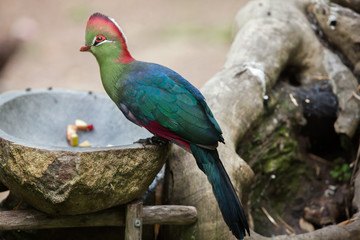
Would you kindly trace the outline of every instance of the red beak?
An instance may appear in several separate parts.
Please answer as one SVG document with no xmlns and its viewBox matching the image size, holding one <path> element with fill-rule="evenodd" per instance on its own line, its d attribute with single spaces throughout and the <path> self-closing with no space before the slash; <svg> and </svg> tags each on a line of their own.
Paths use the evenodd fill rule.
<svg viewBox="0 0 360 240">
<path fill-rule="evenodd" d="M 83 51 L 87 51 L 91 49 L 91 46 L 84 46 L 80 48 L 80 51 L 85 52 Z"/>
</svg>

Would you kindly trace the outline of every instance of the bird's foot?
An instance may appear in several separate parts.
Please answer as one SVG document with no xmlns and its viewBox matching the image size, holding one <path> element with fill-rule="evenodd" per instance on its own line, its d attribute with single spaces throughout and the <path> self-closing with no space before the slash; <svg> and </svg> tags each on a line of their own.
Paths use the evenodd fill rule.
<svg viewBox="0 0 360 240">
<path fill-rule="evenodd" d="M 161 146 L 166 145 L 169 141 L 167 139 L 157 136 L 152 136 L 154 137 L 144 139 L 140 139 L 137 141 L 133 143 L 138 143 L 143 145 L 145 147 L 147 145 L 156 145 Z"/>
</svg>

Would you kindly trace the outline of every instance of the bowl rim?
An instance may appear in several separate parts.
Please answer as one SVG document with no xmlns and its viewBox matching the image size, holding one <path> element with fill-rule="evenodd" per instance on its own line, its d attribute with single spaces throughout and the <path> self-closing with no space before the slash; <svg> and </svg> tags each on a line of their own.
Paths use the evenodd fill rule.
<svg viewBox="0 0 360 240">
<path fill-rule="evenodd" d="M 42 144 L 33 144 L 23 139 L 13 136 L 7 133 L 0 128 L 0 138 L 15 145 L 19 145 L 30 148 L 47 151 L 58 151 L 75 153 L 90 152 L 101 152 L 111 150 L 126 150 L 131 149 L 144 148 L 144 144 L 137 143 L 122 145 L 117 145 L 106 147 L 75 147 L 67 146 L 69 147 L 64 147 Z M 38 89 L 22 90 L 24 91 L 18 90 L 8 91 L 0 94 L 0 106 L 17 98 L 26 95 L 32 95 L 52 92 L 61 93 L 80 94 L 87 95 L 91 93 L 93 95 L 100 98 L 109 98 L 106 94 L 90 91 L 79 90 L 59 89 Z M 150 145 L 145 146 L 150 148 Z"/>
</svg>

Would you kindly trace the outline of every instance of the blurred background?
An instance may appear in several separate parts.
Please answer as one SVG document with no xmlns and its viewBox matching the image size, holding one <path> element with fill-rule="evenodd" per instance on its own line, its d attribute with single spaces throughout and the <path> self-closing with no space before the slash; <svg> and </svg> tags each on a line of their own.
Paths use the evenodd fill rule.
<svg viewBox="0 0 360 240">
<path fill-rule="evenodd" d="M 171 68 L 180 74 L 199 88 L 223 66 L 232 38 L 232 23 L 237 12 L 248 0 L 184 0 L 180 1 L 152 0 L 91 1 L 85 0 L 63 1 L 47 0 L 28 0 L 6 1 L 2 0 L 0 4 L 0 93 L 11 90 L 35 89 L 52 87 L 103 92 L 99 71 L 95 58 L 89 53 L 82 53 L 78 50 L 84 43 L 84 39 L 86 23 L 90 15 L 95 12 L 100 12 L 115 19 L 123 29 L 127 37 L 129 50 L 135 59 L 158 63 Z"/>
</svg>

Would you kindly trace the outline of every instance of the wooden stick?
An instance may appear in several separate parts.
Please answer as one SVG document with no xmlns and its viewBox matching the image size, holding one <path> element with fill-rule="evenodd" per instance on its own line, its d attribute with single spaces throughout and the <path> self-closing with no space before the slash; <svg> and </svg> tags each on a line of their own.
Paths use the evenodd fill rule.
<svg viewBox="0 0 360 240">
<path fill-rule="evenodd" d="M 126 209 L 126 213 L 125 234 L 125 240 L 141 240 L 142 238 L 142 228 L 143 222 L 142 224 L 143 210 L 143 205 L 142 200 L 136 200 L 131 203 L 127 204 Z"/>
<path fill-rule="evenodd" d="M 278 220 L 285 225 L 285 227 L 289 230 L 290 230 L 291 235 L 295 235 L 295 230 L 279 216 L 277 216 Z"/>
<path fill-rule="evenodd" d="M 144 207 L 143 212 L 143 220 L 144 224 L 151 224 L 172 225 L 187 225 L 193 223 L 197 221 L 197 212 L 195 207 L 187 206 L 162 205 L 161 205 L 155 206 L 148 206 Z"/>
<path fill-rule="evenodd" d="M 272 223 L 278 228 L 280 227 L 276 221 L 274 219 L 267 211 L 264 207 L 261 207 L 262 210 L 271 223 Z"/>
<path fill-rule="evenodd" d="M 0 211 L 0 231 L 13 230 L 47 229 L 52 228 L 90 227 L 103 226 L 125 226 L 125 212 L 124 207 L 118 207 L 98 212 L 89 214 L 70 216 L 50 216 L 36 210 Z M 197 212 L 195 207 L 189 206 L 163 205 L 156 206 L 143 206 L 143 220 L 142 224 L 153 224 L 158 223 L 164 225 L 182 225 L 195 223 L 197 219 Z"/>
</svg>

